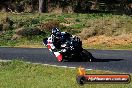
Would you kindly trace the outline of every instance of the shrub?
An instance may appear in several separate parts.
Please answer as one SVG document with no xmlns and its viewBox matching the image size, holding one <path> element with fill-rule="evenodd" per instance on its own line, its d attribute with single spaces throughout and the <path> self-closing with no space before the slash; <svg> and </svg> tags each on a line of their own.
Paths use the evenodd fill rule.
<svg viewBox="0 0 132 88">
<path fill-rule="evenodd" d="M 49 21 L 45 23 L 43 23 L 40 25 L 40 29 L 43 31 L 48 32 L 50 32 L 52 28 L 57 27 L 59 27 L 59 22 L 55 20 L 51 21 Z"/>
<path fill-rule="evenodd" d="M 11 39 L 12 40 L 16 40 L 21 38 L 23 36 L 16 34 L 14 34 Z"/>
<path fill-rule="evenodd" d="M 15 31 L 17 35 L 21 35 L 26 37 L 29 36 L 40 35 L 45 33 L 43 32 L 38 28 L 20 28 Z"/>
<path fill-rule="evenodd" d="M 8 17 L 6 17 L 2 19 L 2 22 L 3 26 L 2 30 L 6 30 L 4 31 L 8 30 L 12 30 L 13 28 L 13 26 L 14 22 Z"/>
<path fill-rule="evenodd" d="M 15 21 L 15 26 L 14 24 L 15 28 L 26 27 L 34 27 L 39 24 L 40 20 L 37 18 L 22 18 L 24 19 L 20 19 Z"/>
<path fill-rule="evenodd" d="M 81 33 L 79 35 L 81 39 L 85 39 L 89 37 L 94 36 L 96 35 L 96 31 L 92 29 L 83 29 Z"/>
</svg>

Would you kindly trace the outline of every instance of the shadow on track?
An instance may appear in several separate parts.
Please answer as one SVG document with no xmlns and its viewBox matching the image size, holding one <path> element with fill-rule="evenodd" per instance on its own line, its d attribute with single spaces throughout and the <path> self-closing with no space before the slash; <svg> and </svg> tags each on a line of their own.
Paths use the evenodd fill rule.
<svg viewBox="0 0 132 88">
<path fill-rule="evenodd" d="M 92 61 L 84 61 L 80 58 L 78 59 L 74 59 L 67 61 L 64 62 L 105 62 L 118 61 L 125 60 L 123 59 L 95 59 Z"/>
<path fill-rule="evenodd" d="M 125 60 L 123 59 L 109 59 L 95 58 L 92 54 L 92 53 L 84 49 L 83 51 L 84 51 L 82 56 L 80 57 L 74 58 L 68 61 L 64 61 L 67 62 L 105 62 L 118 61 Z M 91 60 L 90 61 L 90 59 L 91 59 Z"/>
<path fill-rule="evenodd" d="M 120 61 L 124 59 L 96 59 L 92 62 L 107 62 L 116 61 Z"/>
</svg>

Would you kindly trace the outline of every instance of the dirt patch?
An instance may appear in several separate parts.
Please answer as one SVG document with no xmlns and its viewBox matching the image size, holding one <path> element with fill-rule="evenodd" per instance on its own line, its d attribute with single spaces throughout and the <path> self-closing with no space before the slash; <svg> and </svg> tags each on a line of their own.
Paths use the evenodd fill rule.
<svg viewBox="0 0 132 88">
<path fill-rule="evenodd" d="M 91 37 L 85 40 L 83 40 L 83 44 L 86 45 L 99 45 L 104 44 L 110 47 L 112 47 L 114 45 L 125 45 L 132 44 L 132 32 L 131 34 L 127 34 L 116 36 L 110 37 L 103 35 Z"/>
</svg>

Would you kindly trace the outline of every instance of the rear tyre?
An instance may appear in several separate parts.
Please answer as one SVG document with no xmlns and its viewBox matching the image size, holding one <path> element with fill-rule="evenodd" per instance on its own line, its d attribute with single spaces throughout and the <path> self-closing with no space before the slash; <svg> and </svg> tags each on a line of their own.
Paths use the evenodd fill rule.
<svg viewBox="0 0 132 88">
<path fill-rule="evenodd" d="M 91 53 L 84 49 L 82 52 L 83 55 L 82 56 L 84 61 L 89 61 L 90 62 L 95 61 L 95 59 Z"/>
</svg>

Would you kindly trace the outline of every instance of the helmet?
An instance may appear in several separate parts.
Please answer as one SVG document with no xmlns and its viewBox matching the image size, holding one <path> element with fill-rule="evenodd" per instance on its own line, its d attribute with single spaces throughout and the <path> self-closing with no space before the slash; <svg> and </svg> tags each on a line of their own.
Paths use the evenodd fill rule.
<svg viewBox="0 0 132 88">
<path fill-rule="evenodd" d="M 59 32 L 60 32 L 58 28 L 54 28 L 52 29 L 52 33 L 55 37 L 58 31 Z"/>
</svg>

